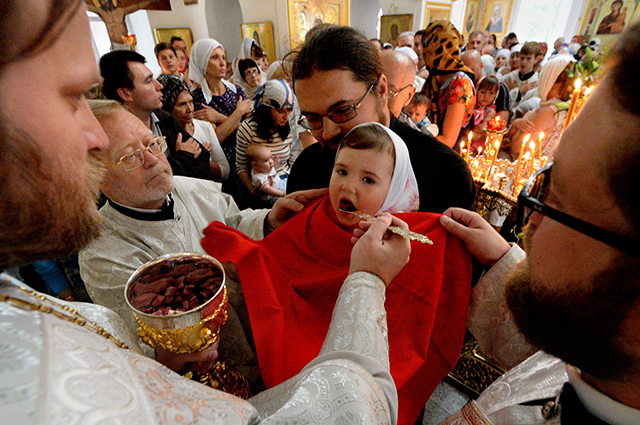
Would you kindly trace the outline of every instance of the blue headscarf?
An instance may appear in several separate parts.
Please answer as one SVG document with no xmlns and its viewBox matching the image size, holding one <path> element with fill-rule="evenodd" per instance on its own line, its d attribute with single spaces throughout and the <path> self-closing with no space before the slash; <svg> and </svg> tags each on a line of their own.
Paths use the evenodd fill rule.
<svg viewBox="0 0 640 425">
<path fill-rule="evenodd" d="M 293 108 L 295 99 L 295 95 L 285 80 L 268 80 L 266 83 L 258 87 L 253 99 L 254 101 L 254 110 L 257 110 L 261 105 L 265 105 L 279 109 L 287 107 Z"/>
</svg>

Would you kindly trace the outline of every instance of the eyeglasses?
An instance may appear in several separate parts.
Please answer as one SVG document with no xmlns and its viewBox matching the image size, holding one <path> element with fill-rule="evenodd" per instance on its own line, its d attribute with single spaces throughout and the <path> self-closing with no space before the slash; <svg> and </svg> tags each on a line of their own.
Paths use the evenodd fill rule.
<svg viewBox="0 0 640 425">
<path fill-rule="evenodd" d="M 167 148 L 166 140 L 164 136 L 154 137 L 145 148 L 136 150 L 121 157 L 117 162 L 105 165 L 110 166 L 120 165 L 127 171 L 131 171 L 140 167 L 144 164 L 144 153 L 148 151 L 155 156 L 159 156 L 165 152 Z"/>
<path fill-rule="evenodd" d="M 298 122 L 303 127 L 308 130 L 320 130 L 323 126 L 323 117 L 327 117 L 336 124 L 340 124 L 349 121 L 357 116 L 357 110 L 379 81 L 379 76 L 377 80 L 370 85 L 367 91 L 361 99 L 355 104 L 339 106 L 323 115 L 317 114 L 308 114 L 302 115 Z"/>
<path fill-rule="evenodd" d="M 257 68 L 253 68 L 253 69 L 246 70 L 244 73 L 245 77 L 248 77 L 253 75 L 257 75 L 259 72 Z"/>
<path fill-rule="evenodd" d="M 396 91 L 389 89 L 389 94 L 390 98 L 395 98 L 399 93 L 408 88 L 413 86 L 413 84 L 409 84 L 401 88 Z"/>
<path fill-rule="evenodd" d="M 546 165 L 531 176 L 524 186 L 518 197 L 518 207 L 517 226 L 521 229 L 527 224 L 533 212 L 535 211 L 554 220 L 579 232 L 636 257 L 640 256 L 640 248 L 638 248 L 640 241 L 602 228 L 567 214 L 545 204 L 543 201 L 548 193 L 551 181 L 551 170 L 553 162 L 549 161 Z"/>
</svg>

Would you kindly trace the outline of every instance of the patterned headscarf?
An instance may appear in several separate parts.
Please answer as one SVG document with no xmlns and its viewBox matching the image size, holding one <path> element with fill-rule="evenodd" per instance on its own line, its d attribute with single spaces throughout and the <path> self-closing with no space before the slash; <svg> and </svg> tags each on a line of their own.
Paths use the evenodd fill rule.
<svg viewBox="0 0 640 425">
<path fill-rule="evenodd" d="M 475 76 L 472 70 L 465 65 L 461 59 L 460 54 L 460 46 L 461 36 L 459 32 L 451 22 L 442 20 L 433 22 L 427 27 L 423 36 L 423 53 L 425 61 L 425 66 L 429 72 L 429 76 L 423 88 L 423 92 L 434 101 L 432 105 L 434 112 L 437 108 L 437 96 L 439 89 L 439 85 L 437 81 L 436 76 L 449 74 L 457 72 L 464 72 L 470 77 L 471 81 L 475 81 Z"/>
<path fill-rule="evenodd" d="M 282 108 L 289 107 L 293 109 L 295 97 L 287 82 L 283 80 L 276 79 L 274 80 L 269 80 L 258 88 L 254 96 L 254 110 L 257 110 L 262 104 L 276 108 Z"/>
<path fill-rule="evenodd" d="M 157 77 L 157 81 L 163 85 L 162 94 L 163 92 L 163 98 L 162 102 L 163 104 L 162 109 L 172 114 L 176 102 L 179 95 L 184 91 L 189 91 L 188 85 L 180 78 L 174 75 L 168 74 L 163 74 Z"/>
</svg>

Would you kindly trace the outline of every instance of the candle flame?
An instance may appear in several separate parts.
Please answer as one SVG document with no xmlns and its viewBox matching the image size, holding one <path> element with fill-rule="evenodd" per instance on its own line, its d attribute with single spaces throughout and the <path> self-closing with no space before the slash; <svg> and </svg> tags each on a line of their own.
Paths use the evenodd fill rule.
<svg viewBox="0 0 640 425">
<path fill-rule="evenodd" d="M 500 140 L 496 140 L 494 143 L 495 148 L 498 149 L 500 146 Z"/>
<path fill-rule="evenodd" d="M 529 145 L 530 149 L 533 150 L 534 150 L 536 146 L 536 142 L 532 140 Z"/>
<path fill-rule="evenodd" d="M 483 148 L 484 147 L 479 147 L 478 151 L 478 155 L 481 155 Z"/>
<path fill-rule="evenodd" d="M 574 86 L 576 90 L 579 90 L 582 86 L 582 81 L 579 77 L 575 82 Z"/>
<path fill-rule="evenodd" d="M 468 139 L 470 143 L 471 141 L 473 136 L 473 132 L 469 132 Z"/>
<path fill-rule="evenodd" d="M 528 160 L 529 159 L 531 155 L 530 156 L 530 151 L 527 151 L 524 156 L 523 158 L 526 160 Z"/>
<path fill-rule="evenodd" d="M 465 142 L 463 141 L 462 140 L 460 147 L 461 151 L 463 150 L 465 146 Z"/>
<path fill-rule="evenodd" d="M 526 134 L 528 135 L 525 135 L 523 142 L 523 146 L 527 144 L 526 143 L 529 141 L 530 137 L 530 134 Z"/>
<path fill-rule="evenodd" d="M 539 140 L 543 140 L 544 138 L 544 132 L 540 132 L 539 136 Z"/>
</svg>

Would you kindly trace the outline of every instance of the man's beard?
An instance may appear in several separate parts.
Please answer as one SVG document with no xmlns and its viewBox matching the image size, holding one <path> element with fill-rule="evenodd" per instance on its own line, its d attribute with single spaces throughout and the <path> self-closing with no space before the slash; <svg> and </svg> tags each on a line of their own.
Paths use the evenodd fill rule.
<svg viewBox="0 0 640 425">
<path fill-rule="evenodd" d="M 590 282 L 572 282 L 556 286 L 552 284 L 545 286 L 533 279 L 528 258 L 519 264 L 506 287 L 506 301 L 520 330 L 532 344 L 599 379 L 613 379 L 631 371 L 637 367 L 632 356 L 625 351 L 627 344 L 622 341 L 620 329 L 629 311 L 640 298 L 640 287 L 637 282 L 640 271 L 640 266 L 636 261 L 632 264 L 620 258 L 612 267 L 592 277 Z M 528 229 L 524 239 L 530 239 L 533 233 Z"/>
<path fill-rule="evenodd" d="M 2 198 L 0 205 L 0 267 L 11 267 L 43 259 L 65 258 L 76 252 L 100 234 L 101 218 L 96 206 L 104 168 L 100 161 L 90 153 L 87 158 L 85 177 L 65 168 L 67 158 L 62 158 L 57 167 L 52 167 L 40 153 L 41 147 L 23 131 L 0 128 L 0 143 L 2 147 L 0 154 L 0 191 Z"/>
<path fill-rule="evenodd" d="M 384 113 L 384 104 L 381 97 L 375 93 L 370 94 L 375 97 L 376 101 L 376 105 L 375 105 L 377 117 L 376 123 L 377 122 L 385 126 L 386 121 L 386 117 Z M 346 134 L 339 133 L 339 134 L 329 140 L 322 141 L 321 144 L 324 149 L 329 149 L 335 151 L 337 151 L 340 146 L 343 139 Z"/>
</svg>

